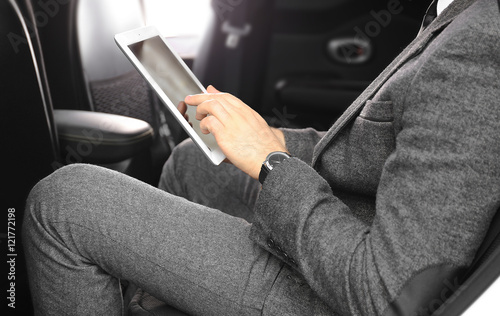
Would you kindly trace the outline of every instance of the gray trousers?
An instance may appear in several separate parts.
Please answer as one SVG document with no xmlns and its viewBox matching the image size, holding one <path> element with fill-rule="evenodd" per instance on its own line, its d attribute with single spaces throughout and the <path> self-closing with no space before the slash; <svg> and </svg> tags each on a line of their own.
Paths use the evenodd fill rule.
<svg viewBox="0 0 500 316">
<path fill-rule="evenodd" d="M 255 244 L 248 238 L 253 206 L 260 190 L 260 184 L 230 165 L 214 166 L 189 141 L 178 146 L 166 164 L 158 189 L 116 172 L 90 165 L 73 165 L 62 168 L 40 182 L 32 191 L 27 202 L 23 231 L 30 284 L 36 315 L 124 315 L 126 309 L 121 291 L 120 279 L 133 283 L 159 299 L 192 315 L 312 315 L 311 305 L 318 300 L 299 276 L 279 260 Z"/>
</svg>

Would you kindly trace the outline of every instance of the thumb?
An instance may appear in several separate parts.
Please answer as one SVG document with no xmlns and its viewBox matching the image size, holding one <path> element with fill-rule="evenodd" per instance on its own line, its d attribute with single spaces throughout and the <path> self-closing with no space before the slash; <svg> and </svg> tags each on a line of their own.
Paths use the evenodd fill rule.
<svg viewBox="0 0 500 316">
<path fill-rule="evenodd" d="M 207 88 L 207 92 L 210 93 L 220 93 L 220 91 L 216 89 L 216 88 L 211 85 L 210 84 Z"/>
</svg>

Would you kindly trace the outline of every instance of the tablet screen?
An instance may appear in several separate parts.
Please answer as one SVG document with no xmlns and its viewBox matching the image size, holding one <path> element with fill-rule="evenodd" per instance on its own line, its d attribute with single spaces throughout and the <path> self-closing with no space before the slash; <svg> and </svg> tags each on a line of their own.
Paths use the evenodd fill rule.
<svg viewBox="0 0 500 316">
<path fill-rule="evenodd" d="M 129 45 L 129 48 L 160 87 L 176 107 L 179 102 L 184 100 L 187 95 L 199 94 L 204 92 L 190 76 L 179 62 L 174 54 L 172 53 L 159 36 L 155 36 L 143 41 Z M 191 124 L 196 132 L 209 148 L 216 148 L 215 138 L 211 135 L 206 135 L 201 132 L 199 121 L 195 120 L 196 114 L 196 106 L 188 106 L 187 112 Z"/>
</svg>

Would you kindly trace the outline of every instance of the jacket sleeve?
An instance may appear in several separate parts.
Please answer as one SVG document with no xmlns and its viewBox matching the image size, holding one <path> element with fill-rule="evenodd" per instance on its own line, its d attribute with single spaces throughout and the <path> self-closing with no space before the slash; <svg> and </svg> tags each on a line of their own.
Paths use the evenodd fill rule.
<svg viewBox="0 0 500 316">
<path fill-rule="evenodd" d="M 497 24 L 490 28 L 465 27 L 443 41 L 437 49 L 426 51 L 425 61 L 415 76 L 405 102 L 401 128 L 396 137 L 396 149 L 385 162 L 376 197 L 376 214 L 372 225 L 363 224 L 340 199 L 333 195 L 328 183 L 311 167 L 298 159 L 288 159 L 272 171 L 267 178 L 255 208 L 255 216 L 250 238 L 299 271 L 308 284 L 333 310 L 343 315 L 382 315 L 404 290 L 405 284 L 429 269 L 442 266 L 465 267 L 470 263 L 488 227 L 490 221 L 500 204 L 500 62 L 499 47 L 500 37 Z"/>
<path fill-rule="evenodd" d="M 319 141 L 325 134 L 327 132 L 319 132 L 311 128 L 301 129 L 287 129 L 285 128 L 280 130 L 282 130 L 285 136 L 286 146 L 288 150 L 293 156 L 298 158 L 303 161 L 311 165 L 312 161 L 313 152 L 314 148 Z"/>
</svg>

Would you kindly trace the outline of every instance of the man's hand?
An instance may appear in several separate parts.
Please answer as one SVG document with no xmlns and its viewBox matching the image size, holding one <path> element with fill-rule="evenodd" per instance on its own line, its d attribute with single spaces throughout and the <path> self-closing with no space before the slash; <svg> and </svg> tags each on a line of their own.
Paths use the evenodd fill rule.
<svg viewBox="0 0 500 316">
<path fill-rule="evenodd" d="M 210 85 L 207 90 L 208 94 L 200 94 L 186 97 L 185 102 L 190 105 L 198 106 L 197 110 L 196 119 L 200 121 L 200 126 L 203 133 L 208 134 L 213 134 L 219 146 L 230 162 L 253 178 L 258 180 L 261 166 L 268 154 L 274 151 L 287 151 L 284 142 L 284 137 L 282 132 L 276 129 L 271 129 L 262 117 L 256 112 L 236 97 L 226 93 L 221 93 Z"/>
</svg>

